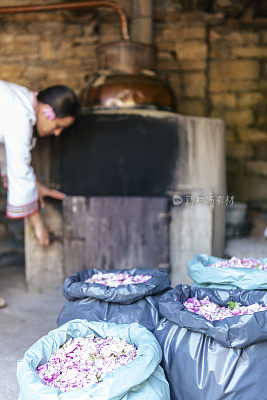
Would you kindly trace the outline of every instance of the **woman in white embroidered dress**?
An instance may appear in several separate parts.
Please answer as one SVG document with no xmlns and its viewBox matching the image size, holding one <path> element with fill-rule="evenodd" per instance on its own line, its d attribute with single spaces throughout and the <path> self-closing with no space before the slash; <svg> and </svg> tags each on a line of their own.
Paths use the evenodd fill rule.
<svg viewBox="0 0 267 400">
<path fill-rule="evenodd" d="M 0 166 L 3 183 L 7 190 L 7 217 L 14 219 L 29 217 L 39 244 L 43 246 L 49 246 L 49 232 L 43 221 L 39 212 L 39 206 L 44 207 L 44 197 L 47 196 L 61 200 L 66 196 L 62 193 L 48 188 L 37 182 L 32 167 L 30 166 L 33 131 L 34 125 L 40 138 L 49 135 L 59 136 L 63 129 L 71 125 L 75 120 L 79 111 L 78 99 L 72 90 L 65 86 L 59 85 L 48 88 L 37 94 L 21 86 L 0 80 Z"/>
</svg>

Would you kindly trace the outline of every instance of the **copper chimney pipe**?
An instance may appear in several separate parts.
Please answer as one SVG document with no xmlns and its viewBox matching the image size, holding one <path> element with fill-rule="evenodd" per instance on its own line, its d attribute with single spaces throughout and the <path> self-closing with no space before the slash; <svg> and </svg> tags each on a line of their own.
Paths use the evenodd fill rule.
<svg viewBox="0 0 267 400">
<path fill-rule="evenodd" d="M 141 43 L 149 45 L 153 45 L 154 41 L 153 22 L 153 0 L 132 0 L 131 4 L 132 6 L 132 16 L 131 33 L 131 37 L 132 41 Z"/>
<path fill-rule="evenodd" d="M 128 25 L 126 16 L 122 9 L 115 3 L 111 1 L 93 0 L 95 1 L 81 1 L 66 3 L 59 3 L 44 5 L 23 6 L 11 7 L 0 7 L 0 15 L 9 14 L 25 13 L 36 12 L 48 11 L 67 10 L 72 10 L 86 8 L 107 7 L 111 8 L 118 13 L 120 19 L 122 36 L 124 40 L 129 40 Z"/>
</svg>

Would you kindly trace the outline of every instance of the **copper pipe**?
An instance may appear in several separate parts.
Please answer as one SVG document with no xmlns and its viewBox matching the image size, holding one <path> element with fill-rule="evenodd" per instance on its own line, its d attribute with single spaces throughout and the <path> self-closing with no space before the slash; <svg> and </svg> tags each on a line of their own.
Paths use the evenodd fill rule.
<svg viewBox="0 0 267 400">
<path fill-rule="evenodd" d="M 44 5 L 25 6 L 9 7 L 0 7 L 0 15 L 7 14 L 27 13 L 32 12 L 52 11 L 61 10 L 69 10 L 86 8 L 107 7 L 113 8 L 118 14 L 120 19 L 121 25 L 122 36 L 124 40 L 129 40 L 128 28 L 126 15 L 120 7 L 116 3 L 109 1 L 96 0 L 94 1 L 81 1 L 66 3 L 59 3 Z"/>
</svg>

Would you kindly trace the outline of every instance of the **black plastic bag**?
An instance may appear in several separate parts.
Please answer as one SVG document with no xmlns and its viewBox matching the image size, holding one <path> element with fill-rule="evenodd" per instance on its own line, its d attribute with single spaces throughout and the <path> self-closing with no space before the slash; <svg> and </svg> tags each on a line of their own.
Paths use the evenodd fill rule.
<svg viewBox="0 0 267 400">
<path fill-rule="evenodd" d="M 161 313 L 164 317 L 158 325 L 154 333 L 163 350 L 163 359 L 162 364 L 170 384 L 172 400 L 250 400 L 258 398 L 266 398 L 267 382 L 265 377 L 267 365 L 267 311 L 262 311 L 249 315 L 235 316 L 218 321 L 208 321 L 203 317 L 187 310 L 182 303 L 189 298 L 195 296 L 201 299 L 208 296 L 210 300 L 220 305 L 227 306 L 228 301 L 239 302 L 243 305 L 249 305 L 257 302 L 263 305 L 267 306 L 267 292 L 257 291 L 210 289 L 194 289 L 185 285 L 179 285 L 167 293 L 161 298 L 159 307 Z"/>
<path fill-rule="evenodd" d="M 76 318 L 83 319 L 90 321 L 106 321 L 121 324 L 137 322 L 149 330 L 153 332 L 160 319 L 158 308 L 159 301 L 162 296 L 170 286 L 170 278 L 166 272 L 153 268 L 142 268 L 111 270 L 107 271 L 95 269 L 81 271 L 66 279 L 63 286 L 63 293 L 68 300 L 65 304 L 57 320 L 58 326 L 71 320 Z M 151 277 L 147 282 L 136 284 L 121 285 L 117 287 L 109 287 L 101 284 L 84 282 L 94 274 L 100 272 L 105 273 L 109 272 L 118 273 L 128 273 L 134 275 L 150 275 Z"/>
</svg>

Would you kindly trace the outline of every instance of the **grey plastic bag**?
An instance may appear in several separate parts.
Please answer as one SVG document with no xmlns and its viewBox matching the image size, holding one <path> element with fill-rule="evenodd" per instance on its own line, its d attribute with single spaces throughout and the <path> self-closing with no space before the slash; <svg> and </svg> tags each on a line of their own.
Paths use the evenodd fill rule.
<svg viewBox="0 0 267 400">
<path fill-rule="evenodd" d="M 160 319 L 158 304 L 161 297 L 169 288 L 170 284 L 170 278 L 166 272 L 155 268 L 142 268 L 124 269 L 105 271 L 95 268 L 93 269 L 81 271 L 66 279 L 63 286 L 63 293 L 68 300 L 63 307 L 59 315 L 57 322 L 58 326 L 71 320 L 76 318 L 85 319 L 89 321 L 104 321 L 122 324 L 132 323 L 136 322 L 153 332 Z M 89 278 L 94 274 L 100 272 L 106 272 L 122 273 L 126 272 L 135 275 L 137 274 L 150 275 L 151 277 L 146 283 L 122 285 L 117 287 L 110 287 L 95 283 L 88 283 L 84 281 Z"/>
<path fill-rule="evenodd" d="M 220 305 L 226 305 L 228 301 L 237 301 L 245 305 L 252 304 L 256 302 L 267 306 L 267 293 L 260 291 L 197 289 L 184 285 L 179 285 L 164 295 L 160 301 L 160 311 L 164 317 L 160 322 L 154 333 L 163 350 L 163 359 L 162 364 L 170 385 L 172 400 L 250 400 L 265 397 L 267 388 L 267 382 L 265 376 L 267 365 L 267 311 L 258 312 L 254 314 L 230 317 L 220 321 L 208 321 L 203 317 L 189 311 L 183 306 L 183 302 L 189 297 L 196 296 L 201 299 L 207 296 L 213 301 Z"/>
</svg>

